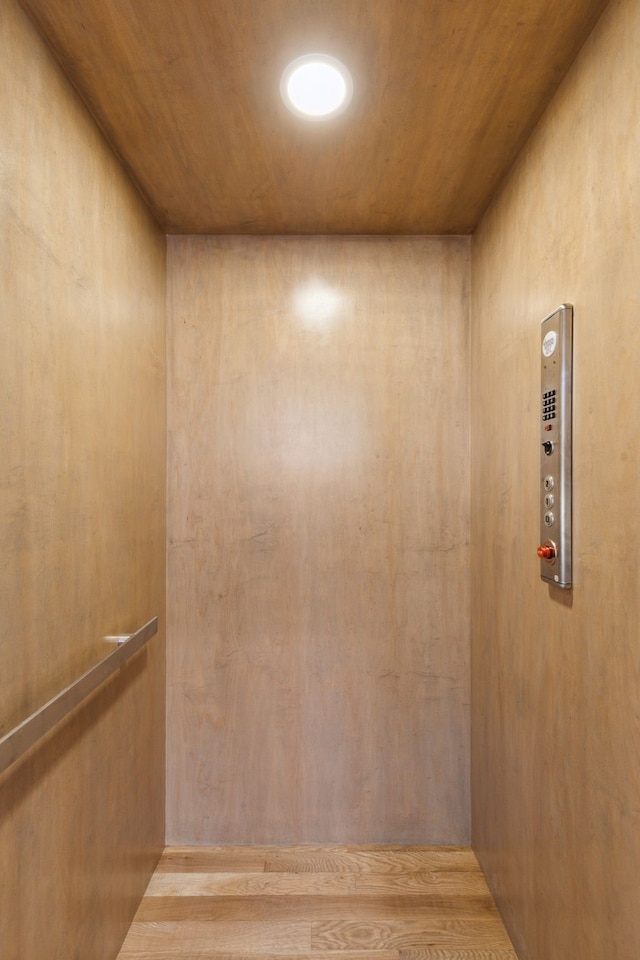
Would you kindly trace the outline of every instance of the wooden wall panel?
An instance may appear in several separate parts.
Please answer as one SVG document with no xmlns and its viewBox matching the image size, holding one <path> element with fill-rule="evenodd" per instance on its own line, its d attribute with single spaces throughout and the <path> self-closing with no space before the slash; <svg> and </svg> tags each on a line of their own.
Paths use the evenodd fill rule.
<svg viewBox="0 0 640 960">
<path fill-rule="evenodd" d="M 0 923 L 3 960 L 49 960 L 53 957 L 88 957 L 105 960 L 115 955 L 163 843 L 165 427 L 165 242 L 91 121 L 19 8 L 10 0 L 0 7 L 0 112 L 2 135 L 0 158 L 0 447 L 0 732 L 4 733 L 106 653 L 103 635 L 133 630 L 158 614 L 162 630 L 130 667 L 29 757 L 0 777 Z"/>
<path fill-rule="evenodd" d="M 176 238 L 169 238 L 170 401 L 168 842 L 464 841 L 468 833 L 468 652 L 467 293 L 468 241 L 464 239 Z"/>
<path fill-rule="evenodd" d="M 640 745 L 638 624 L 640 620 L 640 558 L 637 529 L 640 506 L 640 412 L 638 397 L 640 347 L 638 241 L 640 234 L 640 5 L 637 0 L 615 0 L 604 15 L 473 241 L 472 352 L 473 736 L 473 833 L 477 852 L 495 891 L 522 960 L 627 960 L 640 954 L 640 822 Z M 574 482 L 574 590 L 566 596 L 538 579 L 538 470 L 539 321 L 563 300 L 575 303 Z"/>
</svg>

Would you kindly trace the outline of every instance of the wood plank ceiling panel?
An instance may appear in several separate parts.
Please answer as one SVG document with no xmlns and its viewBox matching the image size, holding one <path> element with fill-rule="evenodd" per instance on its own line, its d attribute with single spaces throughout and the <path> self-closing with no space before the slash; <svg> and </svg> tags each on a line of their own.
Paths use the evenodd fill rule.
<svg viewBox="0 0 640 960">
<path fill-rule="evenodd" d="M 164 228 L 171 233 L 434 234 L 470 232 L 606 4 L 605 0 L 356 0 L 78 0 L 23 0 Z M 350 67 L 356 91 L 348 112 L 331 121 L 313 124 L 289 114 L 279 98 L 279 78 L 286 64 L 297 55 L 321 51 L 339 57 Z"/>
</svg>

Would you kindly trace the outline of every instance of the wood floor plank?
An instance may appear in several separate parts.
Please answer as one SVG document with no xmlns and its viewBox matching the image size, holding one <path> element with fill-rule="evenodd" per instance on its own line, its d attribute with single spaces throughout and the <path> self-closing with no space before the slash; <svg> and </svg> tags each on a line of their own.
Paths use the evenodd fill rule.
<svg viewBox="0 0 640 960">
<path fill-rule="evenodd" d="M 374 850 L 338 848 L 307 848 L 277 850 L 266 856 L 264 871 L 291 872 L 359 872 L 381 873 L 434 872 L 441 868 L 450 871 L 481 872 L 474 853 L 468 848 L 434 847 L 424 848 L 386 849 L 382 847 Z"/>
<path fill-rule="evenodd" d="M 188 955 L 191 960 L 400 960 L 400 951 L 375 951 L 374 955 L 370 950 L 364 951 L 332 951 L 276 954 L 223 951 L 210 947 L 204 951 L 190 952 Z M 159 951 L 141 951 L 126 953 L 126 960 L 176 960 L 175 952 Z M 493 956 L 485 958 L 478 953 L 478 960 L 494 960 Z M 504 960 L 496 955 L 495 960 Z M 514 960 L 510 957 L 505 960 Z M 120 957 L 125 958 L 122 953 Z"/>
<path fill-rule="evenodd" d="M 263 872 L 267 853 L 274 848 L 254 847 L 180 847 L 166 848 L 157 867 L 157 872 L 195 872 L 210 871 L 231 873 L 236 872 Z"/>
<path fill-rule="evenodd" d="M 315 874 L 261 873 L 219 873 L 204 872 L 182 873 L 155 873 L 149 884 L 145 897 L 247 896 L 266 895 L 272 896 L 312 895 L 329 895 L 352 894 L 356 892 L 356 876 L 352 874 L 324 873 Z"/>
<path fill-rule="evenodd" d="M 472 896 L 444 897 L 438 894 L 426 895 L 402 895 L 354 896 L 317 896 L 311 895 L 281 896 L 197 896 L 145 897 L 135 919 L 142 921 L 232 920 L 237 921 L 260 920 L 297 920 L 301 921 L 320 920 L 352 920 L 452 918 L 473 920 L 484 916 L 491 917 L 496 915 L 496 908 L 491 896 Z"/>
<path fill-rule="evenodd" d="M 468 895 L 473 896 L 490 895 L 486 881 L 481 872 L 447 871 L 425 873 L 413 872 L 400 874 L 392 873 L 385 874 L 361 873 L 354 875 L 355 892 L 360 895 L 365 894 L 375 896 L 387 893 L 429 894 L 436 893 L 443 895 L 462 896 Z M 302 877 L 307 874 L 298 874 Z"/>
<path fill-rule="evenodd" d="M 369 843 L 371 844 L 296 844 L 256 847 L 250 849 L 260 849 L 267 854 L 282 852 L 292 855 L 299 854 L 304 855 L 315 852 L 324 853 L 354 854 L 369 853 L 399 853 L 403 855 L 413 853 L 427 853 L 436 851 L 444 853 L 456 854 L 472 852 L 470 847 L 463 845 Z"/>
<path fill-rule="evenodd" d="M 405 950 L 426 947 L 479 947 L 495 949 L 506 949 L 511 946 L 505 931 L 492 919 L 461 920 L 455 919 L 425 919 L 421 920 L 338 921 L 312 924 L 311 933 L 312 949 L 318 951 L 329 949 L 337 950 L 362 949 L 378 950 L 387 949 Z"/>
<path fill-rule="evenodd" d="M 433 894 L 458 896 L 467 895 L 475 896 L 490 895 L 483 874 L 458 871 L 425 873 L 411 872 L 406 874 L 390 873 L 278 873 L 274 872 L 256 873 L 191 872 L 183 873 L 154 873 L 144 896 L 151 897 L 200 896 L 313 895 L 366 894 L 377 896 L 387 894 Z"/>
<path fill-rule="evenodd" d="M 168 847 L 151 882 L 120 953 L 119 960 L 388 960 L 517 960 L 472 850 L 456 847 L 398 847 L 371 844 L 367 847 Z"/>
<path fill-rule="evenodd" d="M 228 921 L 160 921 L 142 922 L 134 920 L 120 954 L 121 960 L 130 960 L 131 953 L 146 951 L 147 955 L 153 956 L 153 951 L 163 951 L 173 954 L 176 960 L 186 957 L 190 958 L 215 947 L 218 952 L 225 951 L 232 953 L 279 953 L 287 955 L 311 951 L 310 934 L 311 925 L 307 922 L 246 921 L 242 922 Z"/>
<path fill-rule="evenodd" d="M 484 949 L 480 948 L 474 949 L 437 949 L 403 950 L 399 951 L 399 960 L 518 960 L 516 953 L 513 949 L 504 950 Z M 348 955 L 343 953 L 343 957 Z"/>
</svg>

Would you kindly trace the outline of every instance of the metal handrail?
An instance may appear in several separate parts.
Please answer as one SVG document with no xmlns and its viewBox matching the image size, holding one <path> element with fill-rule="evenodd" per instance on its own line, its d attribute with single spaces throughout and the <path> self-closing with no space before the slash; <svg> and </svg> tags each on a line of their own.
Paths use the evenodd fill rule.
<svg viewBox="0 0 640 960">
<path fill-rule="evenodd" d="M 117 671 L 146 644 L 149 639 L 157 633 L 158 621 L 156 616 L 134 633 L 129 635 L 104 638 L 118 644 L 117 648 L 0 739 L 0 774 L 14 763 L 47 734 L 84 700 Z"/>
</svg>

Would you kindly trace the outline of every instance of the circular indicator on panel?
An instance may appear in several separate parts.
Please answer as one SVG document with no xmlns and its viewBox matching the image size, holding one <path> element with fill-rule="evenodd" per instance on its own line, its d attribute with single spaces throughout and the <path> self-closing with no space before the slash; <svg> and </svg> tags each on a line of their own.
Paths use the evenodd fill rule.
<svg viewBox="0 0 640 960">
<path fill-rule="evenodd" d="M 557 344 L 558 336 L 557 332 L 552 330 L 547 333 L 544 338 L 542 344 L 542 349 L 543 355 L 547 358 L 551 357 L 555 351 Z"/>
</svg>

